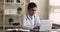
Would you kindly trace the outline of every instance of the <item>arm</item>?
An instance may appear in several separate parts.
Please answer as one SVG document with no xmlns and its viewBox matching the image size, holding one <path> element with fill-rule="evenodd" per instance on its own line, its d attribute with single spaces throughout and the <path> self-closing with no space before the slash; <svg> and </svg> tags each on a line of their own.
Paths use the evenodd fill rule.
<svg viewBox="0 0 60 32">
<path fill-rule="evenodd" d="M 41 21 L 39 17 L 40 16 L 36 16 L 36 23 L 37 23 L 35 27 L 32 29 L 40 29 Z"/>
<path fill-rule="evenodd" d="M 37 26 L 32 29 L 40 29 L 40 26 Z"/>
<path fill-rule="evenodd" d="M 28 29 L 27 28 L 26 17 L 26 15 L 23 15 L 22 18 L 22 28 Z"/>
<path fill-rule="evenodd" d="M 30 25 L 29 27 L 26 19 L 27 17 L 25 14 L 22 18 L 23 23 L 22 28 L 27 29 L 31 29 Z"/>
</svg>

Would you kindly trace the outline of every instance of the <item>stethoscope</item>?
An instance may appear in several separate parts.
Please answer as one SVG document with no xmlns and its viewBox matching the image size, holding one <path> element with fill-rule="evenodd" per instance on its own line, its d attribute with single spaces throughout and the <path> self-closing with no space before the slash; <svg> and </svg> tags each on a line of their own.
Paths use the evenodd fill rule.
<svg viewBox="0 0 60 32">
<path fill-rule="evenodd" d="M 28 16 L 28 14 L 26 14 L 27 18 L 26 16 L 27 26 L 28 25 L 28 21 L 27 20 L 30 20 Z M 34 27 L 36 24 L 36 19 L 34 15 Z"/>
</svg>

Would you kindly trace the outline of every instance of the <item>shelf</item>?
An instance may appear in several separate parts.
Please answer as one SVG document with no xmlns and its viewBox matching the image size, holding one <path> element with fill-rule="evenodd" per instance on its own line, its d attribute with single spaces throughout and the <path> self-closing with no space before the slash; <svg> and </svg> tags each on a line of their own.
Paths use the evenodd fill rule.
<svg viewBox="0 0 60 32">
<path fill-rule="evenodd" d="M 29 3 L 4 3 L 6 4 L 10 5 L 8 4 L 13 5 L 25 5 L 23 4 L 27 5 Z"/>
<path fill-rule="evenodd" d="M 4 14 L 6 15 L 17 16 L 21 16 L 21 14 Z"/>
<path fill-rule="evenodd" d="M 0 24 L 0 28 L 3 28 L 1 29 L 5 30 L 5 28 L 21 28 L 21 24 L 19 26 L 9 25 L 8 26 L 8 22 L 7 22 L 10 17 L 11 17 L 15 20 L 13 21 L 17 21 L 21 23 L 20 21 L 21 21 L 21 17 L 22 15 L 25 11 L 25 5 L 26 7 L 28 3 L 24 1 L 27 1 L 25 0 L 21 0 L 21 2 L 19 3 L 15 1 L 17 0 L 13 0 L 13 2 L 10 2 L 11 1 L 9 0 L 9 2 L 6 2 L 5 0 L 1 1 L 3 0 L 0 1 L 0 8 L 1 6 L 0 10 L 2 11 L 2 13 L 0 12 L 0 16 L 1 20 L 0 18 L 1 23 Z M 22 10 L 21 14 L 18 14 L 17 9 L 19 7 L 23 8 L 22 9 Z M 9 9 L 10 9 L 10 10 L 9 11 Z M 6 13 L 6 11 L 7 11 L 7 12 Z M 23 13 L 22 14 L 22 12 L 23 12 Z M 3 32 L 4 32 L 4 31 L 3 31 Z"/>
<path fill-rule="evenodd" d="M 5 4 L 17 5 L 17 4 L 20 5 L 22 4 L 20 3 L 8 3 L 6 2 Z"/>
<path fill-rule="evenodd" d="M 21 14 L 5 14 L 5 16 L 21 16 Z M 0 14 L 1 17 L 3 15 L 1 14 Z"/>
<path fill-rule="evenodd" d="M 17 5 L 22 5 L 22 3 L 12 3 L 6 2 L 5 4 Z M 1 6 L 3 3 L 4 2 L 0 2 Z"/>
<path fill-rule="evenodd" d="M 0 2 L 0 6 L 1 5 L 4 3 Z"/>
<path fill-rule="evenodd" d="M 0 15 L 2 15 L 1 13 Z"/>
<path fill-rule="evenodd" d="M 0 25 L 0 27 L 3 27 L 3 25 Z"/>
<path fill-rule="evenodd" d="M 9 4 L 12 5 L 25 5 L 22 3 L 11 3 L 7 2 L 4 4 L 9 5 Z M 3 4 L 1 1 L 0 4 Z M 25 3 L 26 6 L 28 3 Z"/>
<path fill-rule="evenodd" d="M 9 25 L 4 26 L 7 27 L 18 27 L 20 26 Z"/>
<path fill-rule="evenodd" d="M 6 25 L 5 28 L 20 28 L 22 26 L 18 26 L 16 25 L 17 26 L 10 25 Z M 2 25 L 0 25 L 0 28 L 4 26 Z"/>
<path fill-rule="evenodd" d="M 19 26 L 15 25 L 17 26 L 11 25 L 7 25 L 4 27 L 21 27 Z M 1 28 L 3 25 L 0 25 Z"/>
<path fill-rule="evenodd" d="M 4 3 L 2 2 L 0 2 L 0 3 Z"/>
<path fill-rule="evenodd" d="M 9 28 L 21 28 L 20 24 L 19 26 L 15 25 L 17 26 L 11 25 L 7 25 L 4 27 Z"/>
</svg>

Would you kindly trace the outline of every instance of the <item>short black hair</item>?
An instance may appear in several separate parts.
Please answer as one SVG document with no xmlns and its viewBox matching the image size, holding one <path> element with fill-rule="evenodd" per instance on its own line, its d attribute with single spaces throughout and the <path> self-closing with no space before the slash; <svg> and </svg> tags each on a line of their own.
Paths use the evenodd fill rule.
<svg viewBox="0 0 60 32">
<path fill-rule="evenodd" d="M 34 7 L 38 7 L 37 6 L 34 2 L 30 2 L 32 3 L 29 3 L 27 9 L 28 7 L 28 10 Z"/>
</svg>

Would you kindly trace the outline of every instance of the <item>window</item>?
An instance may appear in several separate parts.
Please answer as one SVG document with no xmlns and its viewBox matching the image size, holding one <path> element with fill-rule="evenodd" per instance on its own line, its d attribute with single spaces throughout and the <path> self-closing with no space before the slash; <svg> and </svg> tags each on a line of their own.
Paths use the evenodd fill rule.
<svg viewBox="0 0 60 32">
<path fill-rule="evenodd" d="M 60 9 L 54 9 L 54 23 L 59 24 L 60 24 Z"/>
<path fill-rule="evenodd" d="M 60 0 L 49 0 L 50 4 L 49 2 L 51 9 L 50 10 L 49 19 L 54 21 L 53 22 L 53 23 L 58 24 L 60 25 Z"/>
<path fill-rule="evenodd" d="M 60 6 L 60 0 L 48 0 L 50 1 L 50 5 L 55 6 Z"/>
</svg>

